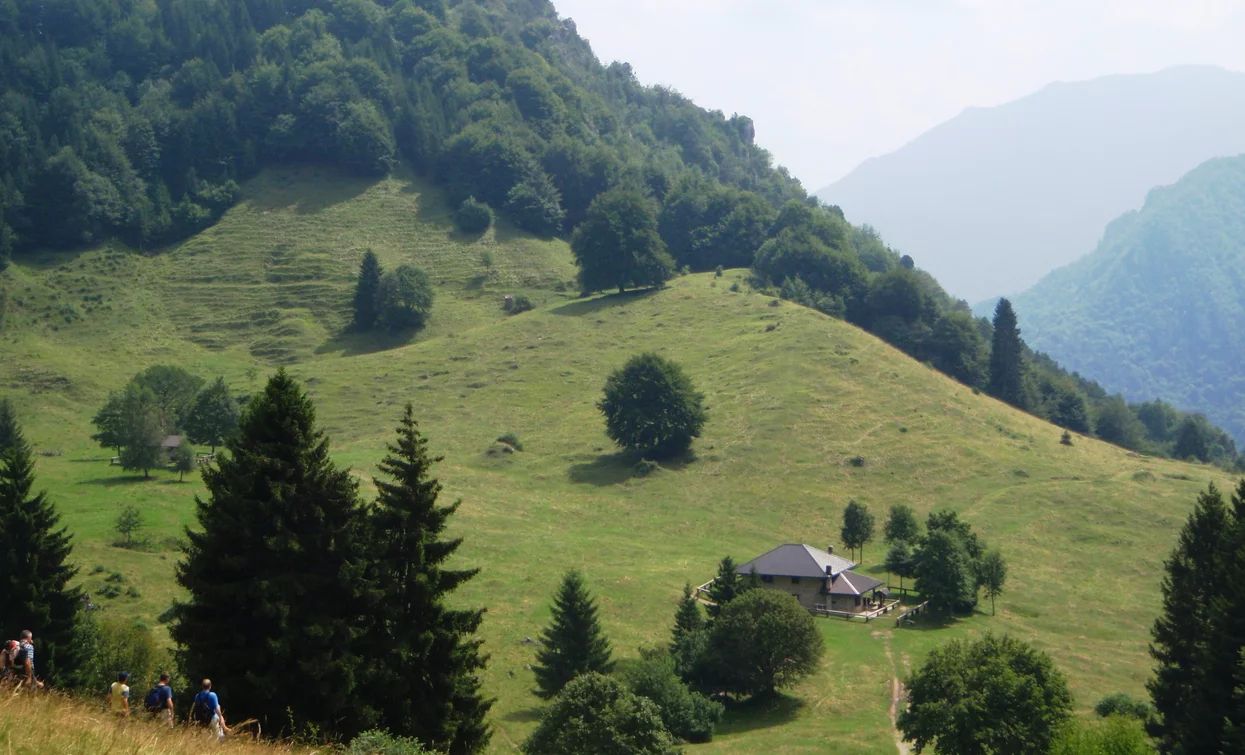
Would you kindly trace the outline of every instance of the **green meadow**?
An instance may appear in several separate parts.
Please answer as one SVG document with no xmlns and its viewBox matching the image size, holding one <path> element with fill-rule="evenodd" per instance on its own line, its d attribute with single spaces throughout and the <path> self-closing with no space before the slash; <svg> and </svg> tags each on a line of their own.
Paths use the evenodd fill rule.
<svg viewBox="0 0 1245 755">
<path fill-rule="evenodd" d="M 404 404 L 410 401 L 441 462 L 436 470 L 448 497 L 463 501 L 453 527 L 464 539 L 458 563 L 483 569 L 457 599 L 486 607 L 487 687 L 496 698 L 492 752 L 510 752 L 532 729 L 540 711 L 529 666 L 555 584 L 567 568 L 583 568 L 600 603 L 616 656 L 624 660 L 665 639 L 683 584 L 707 582 L 724 554 L 743 561 L 784 542 L 837 543 L 842 509 L 852 499 L 866 503 L 881 522 L 889 505 L 954 509 L 1009 559 L 1009 582 L 997 608 L 954 623 L 898 629 L 890 617 L 867 624 L 819 619 L 828 646 L 823 671 L 774 703 L 731 711 L 712 743 L 689 748 L 695 752 L 895 752 L 890 716 L 893 682 L 932 648 L 958 635 L 1008 631 L 1048 651 L 1068 677 L 1082 712 L 1110 691 L 1142 696 L 1150 665 L 1145 643 L 1158 606 L 1162 563 L 1197 492 L 1212 481 L 1226 488 L 1232 481 L 1215 468 L 1147 458 L 1087 438 L 1060 445 L 1061 430 L 964 387 L 844 322 L 748 291 L 745 271 L 677 277 L 665 290 L 577 299 L 569 248 L 500 226 L 474 238 L 458 234 L 438 193 L 410 175 L 370 183 L 306 168 L 267 172 L 247 187 L 247 199 L 212 228 L 176 247 L 151 253 L 108 248 L 55 256 L 41 266 L 17 264 L 3 274 L 10 300 L 0 335 L 0 391 L 14 398 L 40 456 L 38 473 L 72 531 L 84 586 L 95 594 L 114 570 L 139 594 L 95 599 L 103 612 L 155 625 L 179 592 L 173 580 L 177 538 L 192 519 L 199 478 L 160 471 L 145 480 L 108 464 L 114 452 L 91 443 L 91 417 L 107 395 L 148 364 L 177 364 L 208 379 L 220 374 L 238 393 L 254 392 L 277 366 L 285 366 L 312 395 L 338 461 L 354 470 L 364 497 Z M 608 372 L 646 349 L 678 360 L 705 395 L 710 420 L 690 459 L 644 475 L 607 440 L 596 404 Z M 425 268 L 439 288 L 428 328 L 407 340 L 345 333 L 354 273 L 368 247 L 389 267 L 406 261 Z M 142 507 L 154 547 L 142 552 L 115 548 L 112 523 L 127 503 Z M 501 299 L 522 292 L 538 305 L 532 312 L 507 317 Z M 866 546 L 863 570 L 880 575 L 884 544 Z M 507 454 L 493 443 L 504 431 L 518 434 L 524 451 Z"/>
</svg>

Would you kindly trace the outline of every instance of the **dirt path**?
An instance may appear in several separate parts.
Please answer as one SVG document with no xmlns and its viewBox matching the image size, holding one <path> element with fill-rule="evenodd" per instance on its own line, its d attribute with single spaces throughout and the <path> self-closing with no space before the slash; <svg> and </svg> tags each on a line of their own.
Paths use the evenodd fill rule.
<svg viewBox="0 0 1245 755">
<path fill-rule="evenodd" d="M 892 732 L 899 755 L 909 755 L 910 747 L 903 739 L 896 726 L 899 707 L 903 699 L 903 686 L 900 680 L 890 644 L 890 634 L 885 632 L 878 632 L 884 644 L 884 651 L 892 670 L 891 690 L 890 703 L 888 713 L 891 723 Z"/>
</svg>

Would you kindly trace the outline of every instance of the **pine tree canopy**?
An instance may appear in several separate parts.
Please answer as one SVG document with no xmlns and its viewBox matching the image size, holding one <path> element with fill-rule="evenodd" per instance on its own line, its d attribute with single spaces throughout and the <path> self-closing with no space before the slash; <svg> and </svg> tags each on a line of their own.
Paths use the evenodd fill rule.
<svg viewBox="0 0 1245 755">
<path fill-rule="evenodd" d="M 268 735 L 318 730 L 349 736 L 376 725 L 380 714 L 355 690 L 365 668 L 357 643 L 372 592 L 365 573 L 367 550 L 365 509 L 359 504 L 354 480 L 330 461 L 328 441 L 317 427 L 312 402 L 282 369 L 250 403 L 240 419 L 238 434 L 227 443 L 229 453 L 202 473 L 209 497 L 195 501 L 199 529 L 188 529 L 183 561 L 177 566 L 178 583 L 188 591 L 188 601 L 177 606 L 171 634 L 181 648 L 181 666 L 190 679 L 212 677 L 215 689 L 238 718 L 256 717 Z"/>
<path fill-rule="evenodd" d="M 20 429 L 15 410 L 10 399 L 6 397 L 0 400 L 0 454 L 16 446 L 20 435 Z"/>
<path fill-rule="evenodd" d="M 382 725 L 395 733 L 413 737 L 439 751 L 457 755 L 481 751 L 491 736 L 484 719 L 493 702 L 482 697 L 479 675 L 487 660 L 474 633 L 479 629 L 484 610 L 454 610 L 445 605 L 450 593 L 477 574 L 477 569 L 455 570 L 446 568 L 446 563 L 463 541 L 443 537 L 447 522 L 460 504 L 437 505 L 441 484 L 430 476 L 431 466 L 442 459 L 430 455 L 409 403 L 387 455 L 380 465 L 382 477 L 375 480 L 378 497 L 372 521 L 372 557 L 376 559 L 379 599 L 373 612 L 374 626 L 364 649 L 376 662 L 366 694 L 375 697 L 382 712 Z"/>
<path fill-rule="evenodd" d="M 24 628 L 33 631 L 37 644 L 35 675 L 54 685 L 65 682 L 83 660 L 77 637 L 77 621 L 80 609 L 80 590 L 69 585 L 78 571 L 68 563 L 72 550 L 71 539 L 53 505 L 44 493 L 34 493 L 35 471 L 34 453 L 11 414 L 7 426 L 1 425 L 11 445 L 0 453 L 0 604 L 0 630 L 5 638 L 15 638 Z"/>
<path fill-rule="evenodd" d="M 681 638 L 688 634 L 704 628 L 704 619 L 702 615 L 692 586 L 688 582 L 685 586 L 675 617 L 675 623 L 672 635 L 672 640 L 676 645 Z"/>
<path fill-rule="evenodd" d="M 580 571 L 572 570 L 566 574 L 555 597 L 551 622 L 542 635 L 542 647 L 537 653 L 537 664 L 533 667 L 538 687 L 535 694 L 546 699 L 556 696 L 569 681 L 588 672 L 609 674 L 613 667 L 610 646 L 601 628 L 595 601 L 588 591 Z"/>
<path fill-rule="evenodd" d="M 375 326 L 379 315 L 378 302 L 378 293 L 383 272 L 377 257 L 369 248 L 363 255 L 353 301 L 355 327 L 361 330 L 369 330 Z"/>
<path fill-rule="evenodd" d="M 1009 301 L 1003 297 L 997 304 L 993 322 L 994 332 L 990 361 L 989 394 L 1020 409 L 1027 409 L 1024 381 L 1025 368 L 1024 359 L 1024 347 L 1018 326 L 1016 314 Z"/>
<path fill-rule="evenodd" d="M 709 597 L 710 603 L 707 607 L 710 616 L 716 618 L 724 606 L 743 592 L 733 559 L 728 555 L 720 561 L 717 575 L 709 587 Z"/>
</svg>

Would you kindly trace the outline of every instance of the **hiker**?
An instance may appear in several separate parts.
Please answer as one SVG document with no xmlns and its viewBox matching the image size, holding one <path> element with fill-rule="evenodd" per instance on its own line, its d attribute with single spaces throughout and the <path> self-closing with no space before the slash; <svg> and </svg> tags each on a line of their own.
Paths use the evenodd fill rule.
<svg viewBox="0 0 1245 755">
<path fill-rule="evenodd" d="M 8 640 L 0 650 L 0 684 L 9 684 L 13 679 L 15 671 L 15 658 L 21 644 L 16 640 Z"/>
<path fill-rule="evenodd" d="M 161 673 L 158 683 L 147 695 L 144 701 L 144 707 L 153 720 L 161 720 L 167 723 L 170 727 L 174 726 L 175 718 L 173 698 L 173 693 L 169 685 L 170 677 L 169 673 Z"/>
<path fill-rule="evenodd" d="M 33 642 L 33 633 L 29 630 L 23 630 L 20 636 L 21 640 L 17 651 L 13 658 L 13 668 L 20 684 L 33 690 L 43 687 L 42 683 L 36 680 L 34 661 L 35 650 Z"/>
<path fill-rule="evenodd" d="M 211 679 L 203 679 L 202 690 L 195 696 L 191 713 L 191 722 L 197 725 L 205 726 L 216 735 L 218 741 L 223 741 L 229 730 L 220 707 L 218 696 L 211 689 Z"/>
<path fill-rule="evenodd" d="M 118 680 L 111 685 L 107 698 L 109 710 L 118 718 L 127 719 L 130 715 L 130 689 L 128 685 L 129 674 L 123 671 L 118 674 Z"/>
</svg>

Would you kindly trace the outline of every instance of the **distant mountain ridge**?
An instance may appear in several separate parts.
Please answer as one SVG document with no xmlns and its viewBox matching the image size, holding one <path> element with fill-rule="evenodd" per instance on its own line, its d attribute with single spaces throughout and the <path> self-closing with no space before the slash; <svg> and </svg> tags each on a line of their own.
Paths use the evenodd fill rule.
<svg viewBox="0 0 1245 755">
<path fill-rule="evenodd" d="M 1151 190 L 1142 209 L 1117 218 L 1107 228 L 1097 251 L 1050 274 L 1034 287 L 1013 299 L 1027 343 L 1053 356 L 1066 367 L 1092 376 L 1111 391 L 1121 391 L 1132 401 L 1161 397 L 1183 408 L 1205 412 L 1211 421 L 1245 440 L 1245 160 L 1245 156 L 1210 160 L 1171 185 Z"/>
<path fill-rule="evenodd" d="M 1171 68 L 1152 74 L 1110 76 L 1082 82 L 1052 84 L 1027 97 L 992 108 L 971 108 L 892 153 L 866 161 L 849 175 L 817 193 L 824 201 L 839 205 L 853 222 L 871 224 L 896 248 L 911 255 L 955 296 L 974 301 L 1024 290 L 1050 271 L 1092 250 L 1109 220 L 1139 206 L 1150 187 L 1171 183 L 1209 158 L 1245 153 L 1245 75 L 1210 66 Z"/>
</svg>

